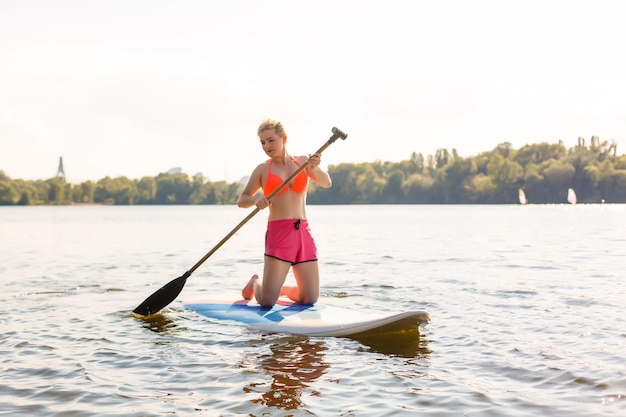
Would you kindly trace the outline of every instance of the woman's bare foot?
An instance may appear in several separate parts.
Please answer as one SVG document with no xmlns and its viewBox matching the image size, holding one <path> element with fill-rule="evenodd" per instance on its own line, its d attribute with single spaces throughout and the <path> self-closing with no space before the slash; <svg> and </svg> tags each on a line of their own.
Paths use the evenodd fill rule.
<svg viewBox="0 0 626 417">
<path fill-rule="evenodd" d="M 243 288 L 241 293 L 243 298 L 247 300 L 249 300 L 253 298 L 254 294 L 254 285 L 255 281 L 259 278 L 257 274 L 254 274 L 251 278 L 247 285 Z"/>
<path fill-rule="evenodd" d="M 292 300 L 293 301 L 297 300 L 299 293 L 298 287 L 296 286 L 283 286 L 280 292 L 280 296 L 286 296 Z"/>
</svg>

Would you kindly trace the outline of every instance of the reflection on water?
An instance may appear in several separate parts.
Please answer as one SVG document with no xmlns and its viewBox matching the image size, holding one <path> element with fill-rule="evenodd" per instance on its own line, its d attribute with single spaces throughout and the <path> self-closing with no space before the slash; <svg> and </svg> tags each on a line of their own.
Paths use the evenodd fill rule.
<svg viewBox="0 0 626 417">
<path fill-rule="evenodd" d="M 409 331 L 378 335 L 356 337 L 352 338 L 367 347 L 369 351 L 382 354 L 407 358 L 427 358 L 431 352 L 428 348 L 426 339 L 420 334 L 418 330 Z"/>
<path fill-rule="evenodd" d="M 176 320 L 174 320 L 163 314 L 160 313 L 147 316 L 132 315 L 137 319 L 143 322 L 143 327 L 157 333 L 173 334 L 180 330 Z"/>
<path fill-rule="evenodd" d="M 254 392 L 261 388 L 265 389 L 260 398 L 255 398 L 252 402 L 262 404 L 266 406 L 287 410 L 299 409 L 303 405 L 302 398 L 303 390 L 308 387 L 325 373 L 329 366 L 324 360 L 324 353 L 328 348 L 323 341 L 313 341 L 306 338 L 286 337 L 269 346 L 271 353 L 260 355 L 255 358 L 245 357 L 242 363 L 249 361 L 263 369 L 267 375 L 271 377 L 271 383 L 252 383 L 244 388 L 244 392 Z"/>
<path fill-rule="evenodd" d="M 271 379 L 252 382 L 244 387 L 244 393 L 260 392 L 260 397 L 255 398 L 250 402 L 284 410 L 294 410 L 304 408 L 303 394 L 314 395 L 322 395 L 314 390 L 314 383 L 328 371 L 330 366 L 325 360 L 325 353 L 329 348 L 323 340 L 312 340 L 305 337 L 287 336 L 272 341 L 269 347 L 269 352 L 259 355 L 258 351 L 245 355 L 239 363 L 241 368 L 250 368 L 256 371 L 261 370 Z M 383 335 L 362 336 L 354 339 L 363 345 L 362 351 L 366 351 L 405 358 L 420 359 L 427 358 L 431 352 L 428 348 L 426 339 L 416 330 Z M 306 393 L 307 388 L 312 392 Z"/>
</svg>

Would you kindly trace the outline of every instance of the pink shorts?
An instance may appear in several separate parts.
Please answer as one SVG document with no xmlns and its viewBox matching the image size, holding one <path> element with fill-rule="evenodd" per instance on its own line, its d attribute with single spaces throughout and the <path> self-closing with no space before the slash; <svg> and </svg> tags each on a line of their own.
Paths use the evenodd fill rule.
<svg viewBox="0 0 626 417">
<path fill-rule="evenodd" d="M 265 255 L 287 262 L 293 265 L 300 263 L 312 261 L 317 261 L 317 249 L 306 219 L 283 219 L 268 222 L 265 240 Z"/>
</svg>

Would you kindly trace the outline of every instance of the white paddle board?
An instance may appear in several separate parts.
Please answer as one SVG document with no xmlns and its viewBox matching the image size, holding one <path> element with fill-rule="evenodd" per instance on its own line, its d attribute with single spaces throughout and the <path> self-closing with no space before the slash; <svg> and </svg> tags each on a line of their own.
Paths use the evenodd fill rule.
<svg viewBox="0 0 626 417">
<path fill-rule="evenodd" d="M 285 333 L 309 336 L 333 336 L 337 337 L 370 335 L 399 332 L 416 331 L 420 325 L 425 324 L 429 321 L 429 314 L 424 311 L 409 311 L 392 314 L 380 314 L 358 311 L 342 307 L 318 303 L 313 306 L 298 304 L 284 298 L 279 299 L 275 306 L 271 308 L 262 307 L 253 300 L 247 300 L 235 297 L 221 297 L 183 302 L 185 308 L 207 317 L 222 320 L 230 320 L 240 322 L 256 330 L 273 333 Z"/>
</svg>

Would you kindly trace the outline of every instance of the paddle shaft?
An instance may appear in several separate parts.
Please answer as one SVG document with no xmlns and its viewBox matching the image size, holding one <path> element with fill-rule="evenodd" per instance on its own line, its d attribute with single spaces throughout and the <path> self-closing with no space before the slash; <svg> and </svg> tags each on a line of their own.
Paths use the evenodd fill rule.
<svg viewBox="0 0 626 417">
<path fill-rule="evenodd" d="M 244 225 L 258 213 L 262 209 L 256 208 L 247 216 L 205 255 L 184 274 L 188 277 L 198 268 L 214 253 L 240 229 Z M 290 182 L 302 171 L 308 166 L 309 162 L 307 161 L 300 166 L 271 193 L 266 199 L 270 200 L 285 186 Z M 338 139 L 346 140 L 347 135 L 337 128 L 333 126 L 332 131 L 333 134 L 323 146 L 319 148 L 316 152 L 321 154 L 324 150 Z"/>
</svg>

